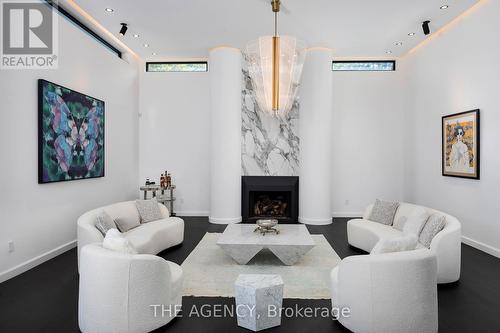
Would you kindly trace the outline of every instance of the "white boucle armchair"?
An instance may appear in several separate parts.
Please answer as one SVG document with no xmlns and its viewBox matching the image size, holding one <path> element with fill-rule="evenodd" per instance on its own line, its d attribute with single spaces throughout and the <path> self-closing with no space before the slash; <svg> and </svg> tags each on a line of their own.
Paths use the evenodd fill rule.
<svg viewBox="0 0 500 333">
<path fill-rule="evenodd" d="M 90 244 L 81 248 L 78 314 L 80 330 L 84 333 L 107 333 L 148 332 L 163 326 L 172 320 L 180 309 L 182 298 L 182 286 L 183 276 L 181 267 L 160 257 L 146 254 L 127 254 L 105 249 L 99 244 Z M 156 317 L 154 305 L 161 305 L 164 307 L 156 307 Z"/>
<path fill-rule="evenodd" d="M 331 273 L 332 306 L 342 308 L 350 308 L 349 317 L 339 317 L 340 323 L 351 331 L 359 333 L 433 333 L 438 331 L 437 282 L 437 264 L 435 254 L 425 249 L 393 253 L 353 256 L 345 258 Z"/>
</svg>

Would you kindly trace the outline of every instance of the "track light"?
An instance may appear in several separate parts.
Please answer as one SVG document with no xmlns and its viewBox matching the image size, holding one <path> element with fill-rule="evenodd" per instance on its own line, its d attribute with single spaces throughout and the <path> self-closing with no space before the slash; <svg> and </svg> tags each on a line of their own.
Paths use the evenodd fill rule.
<svg viewBox="0 0 500 333">
<path fill-rule="evenodd" d="M 430 21 L 429 20 L 422 22 L 422 28 L 425 35 L 429 35 L 430 33 L 430 29 L 429 25 Z"/>
<path fill-rule="evenodd" d="M 125 35 L 128 29 L 127 24 L 125 23 L 119 23 L 121 24 L 121 28 L 119 32 L 120 35 L 123 36 Z"/>
</svg>

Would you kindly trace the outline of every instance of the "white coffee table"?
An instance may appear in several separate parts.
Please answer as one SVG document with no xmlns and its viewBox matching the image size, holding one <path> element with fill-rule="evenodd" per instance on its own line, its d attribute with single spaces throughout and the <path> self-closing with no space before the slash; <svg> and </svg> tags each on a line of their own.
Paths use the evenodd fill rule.
<svg viewBox="0 0 500 333">
<path fill-rule="evenodd" d="M 268 249 L 286 265 L 292 265 L 299 261 L 303 256 L 315 246 L 315 242 L 304 225 L 298 224 L 282 224 L 277 226 L 280 232 L 279 234 L 274 234 L 270 233 L 263 235 L 258 232 L 254 232 L 256 225 L 250 224 L 229 224 L 219 238 L 217 244 L 230 256 L 237 262 L 242 265 L 246 264 L 260 251 L 265 248 Z"/>
</svg>

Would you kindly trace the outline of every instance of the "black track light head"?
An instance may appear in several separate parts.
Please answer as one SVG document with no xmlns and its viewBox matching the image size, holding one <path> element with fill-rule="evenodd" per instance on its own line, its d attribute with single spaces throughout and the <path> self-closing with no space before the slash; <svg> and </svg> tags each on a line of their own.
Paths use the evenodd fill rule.
<svg viewBox="0 0 500 333">
<path fill-rule="evenodd" d="M 125 36 L 126 32 L 127 32 L 128 28 L 126 23 L 121 23 L 121 28 L 119 32 L 119 33 L 121 36 Z"/>
<path fill-rule="evenodd" d="M 427 20 L 422 23 L 422 28 L 425 35 L 429 35 L 431 31 L 430 32 L 430 28 L 429 26 L 430 22 L 431 21 Z"/>
</svg>

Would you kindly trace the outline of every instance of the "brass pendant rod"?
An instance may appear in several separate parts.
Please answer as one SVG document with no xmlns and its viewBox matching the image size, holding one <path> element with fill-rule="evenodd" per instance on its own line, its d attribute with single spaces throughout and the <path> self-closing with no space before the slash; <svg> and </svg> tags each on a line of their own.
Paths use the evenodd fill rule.
<svg viewBox="0 0 500 333">
<path fill-rule="evenodd" d="M 272 53 L 273 61 L 272 84 L 272 107 L 273 111 L 279 111 L 279 77 L 280 55 L 280 41 L 279 37 L 275 36 L 272 38 L 273 46 Z"/>
<path fill-rule="evenodd" d="M 272 110 L 276 112 L 279 110 L 279 81 L 280 53 L 280 40 L 278 34 L 278 15 L 280 8 L 280 0 L 272 0 L 272 7 L 274 14 L 274 35 L 272 39 L 272 76 Z"/>
</svg>

